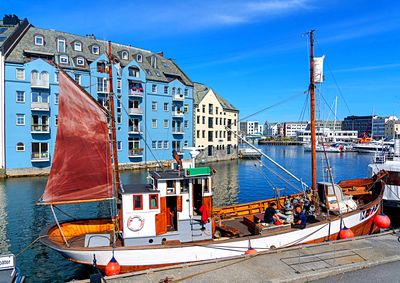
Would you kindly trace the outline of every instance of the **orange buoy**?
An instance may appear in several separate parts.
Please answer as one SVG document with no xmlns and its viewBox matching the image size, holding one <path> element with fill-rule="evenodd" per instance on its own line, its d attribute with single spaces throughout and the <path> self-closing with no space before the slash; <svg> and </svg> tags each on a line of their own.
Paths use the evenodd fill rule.
<svg viewBox="0 0 400 283">
<path fill-rule="evenodd" d="M 377 227 L 385 229 L 386 228 L 390 227 L 391 221 L 389 217 L 383 213 L 375 215 L 374 220 L 374 222 Z"/>
<path fill-rule="evenodd" d="M 340 239 L 344 239 L 353 238 L 354 236 L 354 234 L 352 230 L 344 226 L 345 227 L 341 229 L 339 233 L 339 237 Z"/>
<path fill-rule="evenodd" d="M 119 264 L 116 260 L 114 256 L 113 256 L 107 265 L 106 264 L 105 272 L 107 276 L 118 275 L 120 272 L 120 266 Z"/>
</svg>

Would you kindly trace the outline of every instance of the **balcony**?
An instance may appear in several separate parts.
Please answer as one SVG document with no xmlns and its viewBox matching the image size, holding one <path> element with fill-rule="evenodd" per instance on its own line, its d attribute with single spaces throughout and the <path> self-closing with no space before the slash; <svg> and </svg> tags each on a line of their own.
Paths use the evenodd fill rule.
<svg viewBox="0 0 400 283">
<path fill-rule="evenodd" d="M 182 94 L 175 94 L 172 96 L 172 100 L 175 101 L 184 101 L 184 95 Z"/>
<path fill-rule="evenodd" d="M 49 80 L 37 79 L 31 79 L 31 88 L 50 89 L 49 88 Z"/>
<path fill-rule="evenodd" d="M 49 103 L 47 102 L 31 102 L 31 110 L 40 111 L 49 111 Z"/>
<path fill-rule="evenodd" d="M 128 95 L 134 97 L 143 97 L 143 92 L 144 94 L 143 88 L 129 88 L 128 91 Z"/>
<path fill-rule="evenodd" d="M 175 110 L 173 111 L 172 112 L 172 117 L 175 118 L 183 118 L 184 116 L 184 112 L 183 112 L 180 110 Z"/>
<path fill-rule="evenodd" d="M 133 158 L 142 157 L 143 155 L 143 148 L 134 148 L 130 150 L 129 149 L 128 156 L 128 157 Z"/>
<path fill-rule="evenodd" d="M 49 125 L 43 124 L 33 124 L 31 127 L 31 133 L 35 133 L 38 134 L 42 133 L 45 134 L 50 133 L 50 130 Z"/>
<path fill-rule="evenodd" d="M 129 108 L 128 111 L 129 115 L 143 115 L 142 109 L 140 108 Z"/>
<path fill-rule="evenodd" d="M 175 134 L 184 134 L 184 131 L 182 127 L 175 127 L 172 129 L 172 133 Z"/>
<path fill-rule="evenodd" d="M 128 131 L 129 134 L 141 134 L 142 132 L 142 130 L 140 126 L 136 125 L 132 126 L 129 126 Z"/>
<path fill-rule="evenodd" d="M 31 155 L 31 162 L 48 162 L 50 160 L 49 157 L 49 153 L 47 152 L 40 153 L 38 152 L 33 152 Z"/>
</svg>

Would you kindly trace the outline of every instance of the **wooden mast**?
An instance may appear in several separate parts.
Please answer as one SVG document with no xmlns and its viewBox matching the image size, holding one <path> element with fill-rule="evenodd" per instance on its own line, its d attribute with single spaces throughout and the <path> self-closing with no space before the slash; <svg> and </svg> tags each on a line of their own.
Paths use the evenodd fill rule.
<svg viewBox="0 0 400 283">
<path fill-rule="evenodd" d="M 310 95 L 310 111 L 311 133 L 311 146 L 312 166 L 312 190 L 317 190 L 316 181 L 316 137 L 315 114 L 315 93 L 314 70 L 314 30 L 310 30 L 309 34 L 310 38 L 310 83 L 309 87 Z"/>
<path fill-rule="evenodd" d="M 114 170 L 115 178 L 115 182 L 117 197 L 117 207 L 119 212 L 121 206 L 121 202 L 120 181 L 118 161 L 117 147 L 116 136 L 115 117 L 114 106 L 113 80 L 112 64 L 113 60 L 111 50 L 111 43 L 112 42 L 108 41 L 108 57 L 109 65 L 108 69 L 109 81 L 109 94 L 108 101 L 110 109 L 111 126 L 112 146 L 112 151 Z"/>
</svg>

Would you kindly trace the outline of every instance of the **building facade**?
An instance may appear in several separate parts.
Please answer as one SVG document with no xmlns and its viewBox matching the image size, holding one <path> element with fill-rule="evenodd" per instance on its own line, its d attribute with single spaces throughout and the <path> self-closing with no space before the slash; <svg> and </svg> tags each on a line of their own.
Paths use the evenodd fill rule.
<svg viewBox="0 0 400 283">
<path fill-rule="evenodd" d="M 195 146 L 204 149 L 198 156 L 198 160 L 203 161 L 237 158 L 238 139 L 234 133 L 238 133 L 238 127 L 239 111 L 230 103 L 212 89 L 202 84 L 194 83 L 194 130 Z M 227 130 L 228 127 L 232 130 Z"/>
<path fill-rule="evenodd" d="M 372 122 L 372 130 L 371 137 L 375 138 L 376 139 L 381 139 L 387 137 L 389 137 L 385 134 L 386 124 L 389 124 L 387 123 L 398 121 L 398 118 L 396 116 L 382 117 L 378 116 L 374 116 Z M 388 136 L 392 138 L 394 137 L 392 136 Z"/>
<path fill-rule="evenodd" d="M 384 136 L 388 139 L 392 139 L 400 136 L 400 121 L 396 120 L 390 120 L 385 124 Z"/>
<path fill-rule="evenodd" d="M 183 158 L 189 158 L 189 154 L 184 152 L 183 147 L 193 145 L 193 83 L 173 60 L 165 58 L 162 54 L 115 43 L 111 43 L 113 60 L 111 65 L 106 55 L 108 41 L 97 40 L 94 36 L 82 36 L 29 26 L 21 38 L 15 41 L 15 45 L 5 58 L 4 98 L 5 104 L 5 166 L 8 170 L 26 168 L 48 168 L 51 164 L 57 128 L 58 114 L 58 66 L 64 70 L 84 89 L 102 105 L 107 108 L 107 103 L 109 92 L 107 68 L 113 67 L 113 87 L 115 95 L 115 109 L 118 155 L 121 164 L 134 164 L 172 159 L 172 150 L 176 150 Z"/>
<path fill-rule="evenodd" d="M 349 143 L 353 142 L 357 139 L 358 135 L 358 131 L 350 131 L 342 130 L 334 131 L 328 128 L 320 128 L 316 130 L 317 140 L 322 140 L 322 138 L 324 142 L 342 142 Z M 299 141 L 308 143 L 311 142 L 311 131 L 309 130 L 304 130 L 306 131 L 298 132 L 297 139 Z"/>
<path fill-rule="evenodd" d="M 361 137 L 365 134 L 368 136 L 371 136 L 372 130 L 372 120 L 374 116 L 370 115 L 371 116 L 351 116 L 345 117 L 342 123 L 342 130 L 351 130 L 356 131 L 358 132 L 358 136 Z"/>
<path fill-rule="evenodd" d="M 308 124 L 308 122 L 284 122 L 283 125 L 283 136 L 289 138 L 294 138 L 297 136 L 297 132 L 300 132 L 305 130 Z"/>
<path fill-rule="evenodd" d="M 242 135 L 260 135 L 263 133 L 261 132 L 260 134 L 260 126 L 258 121 L 242 121 L 244 122 L 240 122 L 240 128 L 239 130 Z"/>
</svg>

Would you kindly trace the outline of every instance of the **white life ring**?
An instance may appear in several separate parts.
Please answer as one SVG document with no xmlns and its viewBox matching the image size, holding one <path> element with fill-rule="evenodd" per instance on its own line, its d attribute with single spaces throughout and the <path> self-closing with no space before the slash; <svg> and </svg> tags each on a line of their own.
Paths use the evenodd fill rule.
<svg viewBox="0 0 400 283">
<path fill-rule="evenodd" d="M 132 216 L 128 217 L 127 224 L 127 228 L 132 231 L 135 232 L 137 232 L 141 230 L 144 226 L 145 220 L 143 217 L 136 215 L 137 216 Z"/>
</svg>

